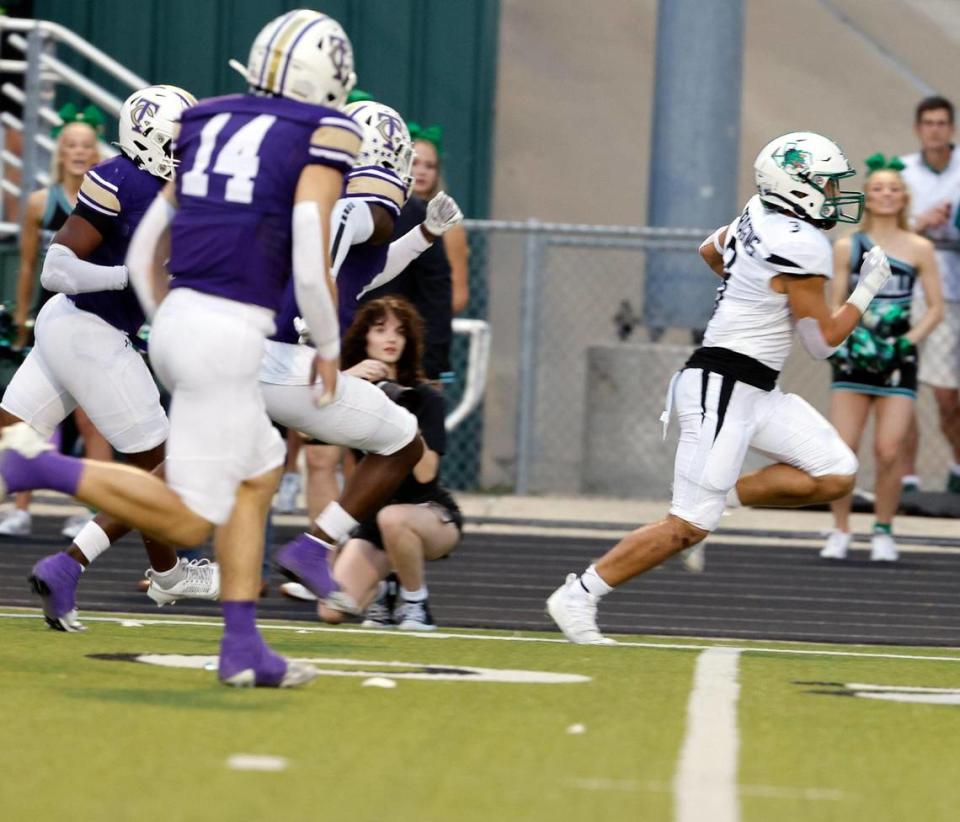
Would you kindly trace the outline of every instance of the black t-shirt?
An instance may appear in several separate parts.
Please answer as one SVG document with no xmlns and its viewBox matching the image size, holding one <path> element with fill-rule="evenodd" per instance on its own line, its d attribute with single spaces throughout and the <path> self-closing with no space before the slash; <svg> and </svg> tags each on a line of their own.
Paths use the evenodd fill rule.
<svg viewBox="0 0 960 822">
<path fill-rule="evenodd" d="M 438 239 L 391 282 L 365 295 L 362 302 L 392 294 L 403 296 L 413 304 L 423 318 L 425 325 L 424 371 L 430 379 L 438 379 L 441 373 L 449 370 L 449 351 L 452 338 L 452 292 L 451 271 L 445 252 L 442 237 Z M 401 237 L 424 221 L 426 214 L 426 201 L 412 195 L 403 208 L 396 222 L 392 240 Z"/>
</svg>

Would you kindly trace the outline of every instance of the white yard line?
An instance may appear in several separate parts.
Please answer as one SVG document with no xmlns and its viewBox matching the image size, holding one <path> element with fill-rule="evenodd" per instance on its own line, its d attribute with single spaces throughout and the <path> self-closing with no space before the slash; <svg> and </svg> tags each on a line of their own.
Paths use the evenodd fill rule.
<svg viewBox="0 0 960 822">
<path fill-rule="evenodd" d="M 824 649 L 770 647 L 759 645 L 727 645 L 721 640 L 691 637 L 692 642 L 651 642 L 618 640 L 618 645 L 605 649 L 603 653 L 617 653 L 616 648 L 641 648 L 671 650 L 699 650 L 722 649 L 744 653 L 759 653 L 810 656 L 832 656 L 850 658 L 868 658 L 946 662 L 960 662 L 960 656 L 943 656 L 886 652 L 865 652 Z M 546 636 L 527 636 L 434 632 L 401 632 L 394 630 L 363 629 L 358 627 L 311 626 L 307 624 L 275 624 L 269 621 L 260 621 L 257 626 L 262 630 L 292 631 L 300 634 L 317 633 L 348 633 L 354 636 L 399 637 L 414 640 L 464 640 L 569 644 L 562 637 Z M 112 616 L 91 616 L 81 613 L 81 622 L 129 623 L 136 622 L 143 626 L 178 626 L 222 628 L 222 621 L 150 618 L 134 615 Z M 14 606 L 5 606 L 6 610 L 0 611 L 0 619 L 43 619 L 37 610 L 25 608 L 19 610 Z"/>
<path fill-rule="evenodd" d="M 739 741 L 737 722 L 737 705 L 740 688 L 738 681 L 739 650 L 719 647 L 703 651 L 698 657 L 694 674 L 694 680 L 687 707 L 687 727 L 673 784 L 675 822 L 740 822 L 737 780 Z"/>
</svg>

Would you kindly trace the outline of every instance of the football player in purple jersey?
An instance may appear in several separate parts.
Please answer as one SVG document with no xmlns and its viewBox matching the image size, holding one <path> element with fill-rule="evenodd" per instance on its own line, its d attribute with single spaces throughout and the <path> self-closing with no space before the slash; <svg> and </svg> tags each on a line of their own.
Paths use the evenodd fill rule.
<svg viewBox="0 0 960 822">
<path fill-rule="evenodd" d="M 130 285 L 124 260 L 131 235 L 163 184 L 173 176 L 171 141 L 175 122 L 183 111 L 196 102 L 192 95 L 175 86 L 157 85 L 134 92 L 121 107 L 119 127 L 120 154 L 86 171 L 79 190 L 76 207 L 55 236 L 44 261 L 41 278 L 44 287 L 59 293 L 47 302 L 36 319 L 34 347 L 14 376 L 0 403 L 0 425 L 7 426 L 23 421 L 45 438 L 79 405 L 97 428 L 131 464 L 150 471 L 162 463 L 169 425 L 154 381 L 138 349 L 141 343 L 136 334 L 145 321 L 143 311 Z M 68 551 L 40 560 L 33 569 L 31 583 L 44 600 L 44 614 L 50 626 L 67 632 L 83 628 L 76 617 L 75 590 L 81 571 L 115 539 L 129 528 L 102 515 L 82 528 Z M 173 547 L 144 537 L 150 561 L 151 596 L 161 604 L 185 595 L 213 599 L 218 595 L 217 568 L 204 561 L 178 561 Z M 71 578 L 52 597 L 50 585 Z"/>
<path fill-rule="evenodd" d="M 318 674 L 313 667 L 285 659 L 268 648 L 255 624 L 265 519 L 284 461 L 284 445 L 265 412 L 257 379 L 265 338 L 274 332 L 274 319 L 292 270 L 298 302 L 316 343 L 316 402 L 326 405 L 336 397 L 339 335 L 326 234 L 332 209 L 362 142 L 359 126 L 338 111 L 355 80 L 351 43 L 337 22 L 323 14 L 303 9 L 286 13 L 267 24 L 254 41 L 245 72 L 248 93 L 204 101 L 184 113 L 175 149 L 179 175 L 151 205 L 132 240 L 127 259 L 132 283 L 152 324 L 150 348 L 154 368 L 173 394 L 165 470 L 167 482 L 131 467 L 92 463 L 54 454 L 37 434 L 24 425 L 9 426 L 0 438 L 0 474 L 7 491 L 47 487 L 73 495 L 156 537 L 180 546 L 198 545 L 212 530 L 221 573 L 221 599 L 225 626 L 219 654 L 219 678 L 225 685 L 289 687 L 306 682 Z"/>
<path fill-rule="evenodd" d="M 374 488 L 390 495 L 413 468 L 412 451 L 406 446 L 416 434 L 416 419 L 366 380 L 340 373 L 335 401 L 319 409 L 310 399 L 312 349 L 298 344 L 303 326 L 299 324 L 296 294 L 288 287 L 276 334 L 267 343 L 260 379 L 268 413 L 273 420 L 325 443 L 350 447 L 367 453 L 348 480 L 340 500 L 332 502 L 321 512 L 309 534 L 302 535 L 279 551 L 276 562 L 284 574 L 305 584 L 317 596 L 349 614 L 360 609 L 342 594 L 329 572 L 327 558 L 331 547 L 346 540 L 362 519 L 388 500 L 383 495 L 370 510 L 354 504 L 358 488 Z M 349 327 L 361 294 L 379 277 L 384 282 L 401 271 L 450 227 L 463 219 L 454 200 L 442 192 L 432 200 L 427 222 L 388 245 L 394 223 L 408 195 L 412 148 L 406 124 L 394 110 L 381 104 L 362 101 L 344 109 L 363 127 L 364 136 L 357 163 L 347 177 L 344 194 L 334 207 L 331 225 L 333 273 L 336 280 L 341 328 Z M 387 491 L 387 473 L 394 488 Z"/>
</svg>

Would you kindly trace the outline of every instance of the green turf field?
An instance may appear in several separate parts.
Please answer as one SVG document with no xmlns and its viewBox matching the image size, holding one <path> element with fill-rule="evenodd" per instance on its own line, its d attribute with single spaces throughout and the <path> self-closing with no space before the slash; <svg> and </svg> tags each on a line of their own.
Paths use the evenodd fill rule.
<svg viewBox="0 0 960 822">
<path fill-rule="evenodd" d="M 557 636 L 459 630 L 437 638 L 275 623 L 263 629 L 272 646 L 289 655 L 317 660 L 329 672 L 300 691 L 232 690 L 218 685 L 205 657 L 216 653 L 219 627 L 215 621 L 86 615 L 86 634 L 51 633 L 31 612 L 0 608 L 0 681 L 4 744 L 0 750 L 0 819 L 11 820 L 438 820 L 744 820 L 751 822 L 954 820 L 960 816 L 960 651 L 632 638 L 624 648 L 578 647 L 555 641 Z M 688 701 L 705 647 L 734 646 L 745 650 L 722 655 L 735 665 L 740 698 L 729 706 L 735 721 L 733 741 L 709 725 L 717 716 L 688 718 Z M 701 773 L 679 789 L 675 783 L 694 722 L 706 722 L 704 762 L 730 765 L 731 779 Z M 277 770 L 238 770 L 229 763 L 235 755 L 255 755 L 254 765 Z M 392 678 L 395 688 L 363 686 L 370 677 Z M 156 662 L 200 667 L 169 667 L 130 660 L 146 653 Z M 734 798 L 727 817 L 718 809 L 723 795 Z"/>
</svg>

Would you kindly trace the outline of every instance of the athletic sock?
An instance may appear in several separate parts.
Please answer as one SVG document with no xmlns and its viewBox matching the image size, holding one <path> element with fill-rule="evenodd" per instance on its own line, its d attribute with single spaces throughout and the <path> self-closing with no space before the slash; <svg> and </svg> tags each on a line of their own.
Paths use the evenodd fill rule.
<svg viewBox="0 0 960 822">
<path fill-rule="evenodd" d="M 14 450 L 6 451 L 3 467 L 3 475 L 8 492 L 42 489 L 59 491 L 70 496 L 75 496 L 84 467 L 84 462 L 79 459 L 62 455 L 52 451 L 46 451 L 32 458 L 26 458 Z"/>
<path fill-rule="evenodd" d="M 594 565 L 592 563 L 579 578 L 579 587 L 586 593 L 598 598 L 604 596 L 612 591 L 613 587 L 606 583 L 598 573 Z M 575 591 L 578 586 L 574 586 Z"/>
<path fill-rule="evenodd" d="M 343 543 L 360 523 L 342 507 L 336 500 L 327 505 L 315 521 L 318 528 L 331 537 L 336 545 Z"/>
<path fill-rule="evenodd" d="M 407 602 L 422 602 L 428 598 L 428 588 L 424 585 L 417 589 L 412 591 L 411 591 L 401 586 L 400 590 L 402 599 Z"/>
<path fill-rule="evenodd" d="M 875 522 L 873 528 L 873 533 L 881 533 L 889 535 L 892 535 L 892 524 L 886 523 Z"/>
<path fill-rule="evenodd" d="M 225 635 L 230 635 L 236 637 L 258 637 L 255 621 L 256 616 L 255 603 L 251 601 L 223 601 L 222 607 L 225 629 Z"/>
<path fill-rule="evenodd" d="M 902 485 L 907 486 L 919 486 L 920 482 L 920 476 L 913 474 L 907 474 L 902 477 L 901 481 Z"/>
<path fill-rule="evenodd" d="M 105 551 L 110 547 L 111 543 L 109 537 L 97 523 L 91 520 L 82 529 L 74 539 L 73 543 L 87 560 L 88 564 L 92 563 Z"/>
</svg>

